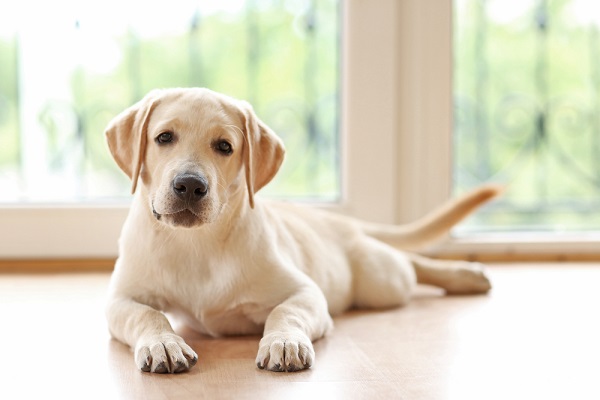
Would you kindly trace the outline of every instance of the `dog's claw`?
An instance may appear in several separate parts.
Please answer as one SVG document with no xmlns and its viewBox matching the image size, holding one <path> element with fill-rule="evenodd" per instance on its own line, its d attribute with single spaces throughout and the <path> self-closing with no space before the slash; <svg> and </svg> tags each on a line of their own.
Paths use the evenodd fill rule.
<svg viewBox="0 0 600 400">
<path fill-rule="evenodd" d="M 183 362 L 182 361 L 178 361 L 173 364 L 173 373 L 179 373 L 187 371 L 189 369 L 187 365 Z"/>
<path fill-rule="evenodd" d="M 274 366 L 270 368 L 270 371 L 277 372 L 282 372 L 284 371 L 280 364 L 275 364 Z"/>
<path fill-rule="evenodd" d="M 287 365 L 286 370 L 288 372 L 295 372 L 301 369 L 303 369 L 293 365 Z M 306 369 L 306 366 L 305 367 Z"/>
<path fill-rule="evenodd" d="M 189 365 L 189 367 L 195 366 L 198 360 L 198 358 L 194 353 L 194 355 L 190 357 L 190 356 L 186 354 L 185 356 L 188 361 Z"/>
<path fill-rule="evenodd" d="M 171 372 L 169 370 L 168 364 L 164 362 L 160 362 L 156 367 L 153 372 L 163 374 Z"/>
</svg>

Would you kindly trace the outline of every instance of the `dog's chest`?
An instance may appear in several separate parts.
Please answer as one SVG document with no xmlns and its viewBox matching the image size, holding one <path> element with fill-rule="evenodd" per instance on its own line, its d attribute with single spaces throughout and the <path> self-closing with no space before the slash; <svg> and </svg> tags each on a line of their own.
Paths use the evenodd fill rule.
<svg viewBox="0 0 600 400">
<path fill-rule="evenodd" d="M 202 302 L 200 297 L 196 299 L 191 298 L 178 304 L 170 303 L 166 311 L 174 317 L 196 331 L 213 336 L 258 334 L 262 332 L 266 318 L 271 310 L 254 303 L 241 301 L 235 299 L 220 301 L 210 301 Z"/>
<path fill-rule="evenodd" d="M 264 327 L 264 321 L 269 313 L 261 310 L 260 315 L 247 311 L 256 307 L 250 304 L 240 305 L 240 306 L 225 310 L 207 309 L 194 313 L 190 313 L 189 310 L 179 307 L 172 308 L 169 312 L 170 316 L 189 327 L 201 333 L 207 334 L 215 337 L 231 335 L 245 335 L 260 334 Z M 256 320 L 252 317 L 258 317 Z"/>
<path fill-rule="evenodd" d="M 157 292 L 162 293 L 164 297 L 162 302 L 166 311 L 197 331 L 214 336 L 227 335 L 252 334 L 260 333 L 271 307 L 261 306 L 252 289 L 251 284 L 244 275 L 243 267 L 238 260 L 222 258 L 215 262 L 200 258 L 193 260 L 180 260 L 179 266 L 173 266 L 164 275 Z"/>
</svg>

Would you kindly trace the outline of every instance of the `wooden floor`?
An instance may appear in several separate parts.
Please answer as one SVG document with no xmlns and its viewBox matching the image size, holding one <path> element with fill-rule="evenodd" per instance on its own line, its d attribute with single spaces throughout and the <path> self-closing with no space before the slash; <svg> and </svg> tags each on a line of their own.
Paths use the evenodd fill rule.
<svg viewBox="0 0 600 400">
<path fill-rule="evenodd" d="M 7 399 L 262 399 L 558 399 L 600 399 L 600 265 L 580 264 L 531 265 L 495 265 L 489 270 L 495 287 L 489 295 L 472 297 L 445 297 L 435 290 L 422 287 L 412 304 L 402 309 L 373 312 L 351 312 L 335 320 L 336 328 L 331 335 L 315 344 L 316 362 L 311 370 L 295 373 L 273 373 L 257 369 L 253 362 L 259 337 L 210 339 L 185 330 L 180 331 L 199 355 L 200 361 L 189 373 L 174 375 L 153 375 L 136 370 L 130 349 L 109 338 L 104 320 L 103 307 L 109 275 L 100 273 L 43 275 L 0 274 L 0 303 L 2 355 L 0 365 L 0 398 Z"/>
</svg>

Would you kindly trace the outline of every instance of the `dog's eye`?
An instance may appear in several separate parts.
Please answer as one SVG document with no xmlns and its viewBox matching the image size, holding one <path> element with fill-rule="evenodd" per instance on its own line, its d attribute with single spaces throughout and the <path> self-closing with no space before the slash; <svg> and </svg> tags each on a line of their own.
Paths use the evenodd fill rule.
<svg viewBox="0 0 600 400">
<path fill-rule="evenodd" d="M 157 143 L 162 144 L 171 143 L 173 140 L 173 133 L 171 132 L 164 132 L 160 134 L 155 139 Z"/>
<path fill-rule="evenodd" d="M 231 144 L 228 141 L 224 140 L 220 140 L 216 142 L 214 146 L 217 151 L 225 155 L 230 155 L 233 153 L 233 149 Z"/>
</svg>

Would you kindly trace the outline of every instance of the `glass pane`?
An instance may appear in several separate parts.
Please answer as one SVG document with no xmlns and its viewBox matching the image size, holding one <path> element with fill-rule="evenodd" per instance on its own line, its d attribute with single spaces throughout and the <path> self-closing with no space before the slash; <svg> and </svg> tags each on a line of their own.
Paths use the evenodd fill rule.
<svg viewBox="0 0 600 400">
<path fill-rule="evenodd" d="M 468 230 L 523 231 L 566 231 L 599 230 L 600 224 L 600 3 L 589 0 L 455 0 L 455 52 L 454 93 L 455 115 L 454 178 L 456 192 L 460 192 L 485 181 L 499 182 L 506 185 L 507 191 L 501 199 L 475 216 L 464 228 Z"/>
<path fill-rule="evenodd" d="M 111 159 L 104 141 L 103 132 L 109 120 L 154 88 L 200 86 L 248 100 L 261 118 L 282 137 L 289 151 L 280 175 L 265 190 L 270 196 L 335 200 L 339 196 L 338 110 L 338 0 L 283 0 L 173 1 L 164 7 L 140 1 L 82 3 L 72 0 L 45 2 L 35 1 L 36 13 L 18 2 L 0 6 L 0 202 L 53 202 L 110 201 L 128 196 L 130 184 Z"/>
</svg>

